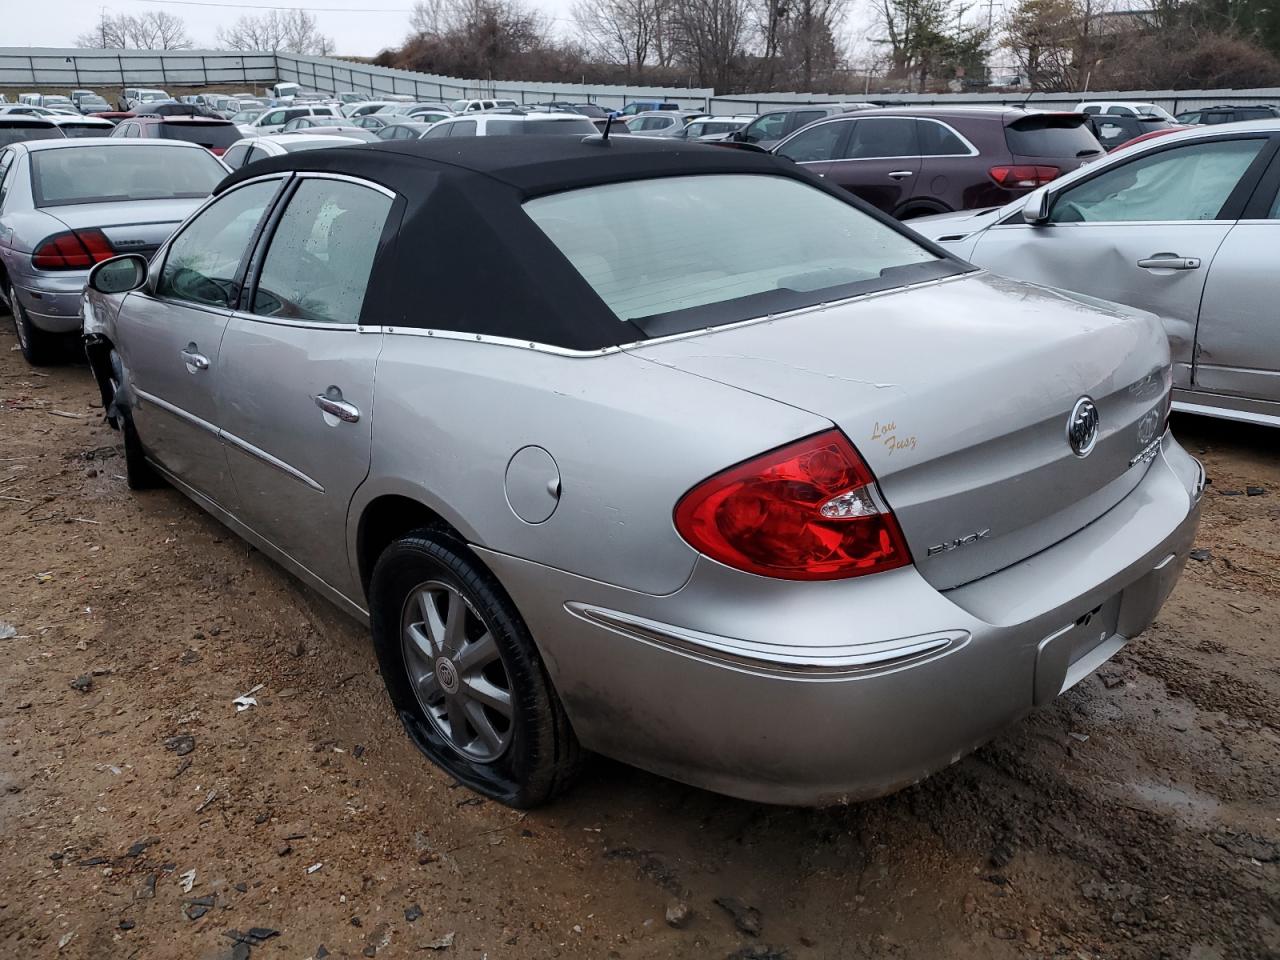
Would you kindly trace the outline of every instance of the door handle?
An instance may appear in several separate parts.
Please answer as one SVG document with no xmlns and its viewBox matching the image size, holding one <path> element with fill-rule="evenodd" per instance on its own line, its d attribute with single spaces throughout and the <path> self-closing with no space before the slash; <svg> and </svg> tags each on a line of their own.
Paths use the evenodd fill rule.
<svg viewBox="0 0 1280 960">
<path fill-rule="evenodd" d="M 181 351 L 180 355 L 188 369 L 193 372 L 207 370 L 210 365 L 209 359 L 198 351 L 196 344 L 192 341 L 185 349 Z"/>
<path fill-rule="evenodd" d="M 1148 258 L 1138 260 L 1137 265 L 1143 269 L 1191 270 L 1199 269 L 1201 265 L 1201 259 L 1190 257 L 1180 257 L 1176 255 L 1161 253 Z"/>
<path fill-rule="evenodd" d="M 888 177 L 892 179 L 899 180 L 905 179 L 913 176 L 913 171 L 894 171 L 888 173 Z"/>
<path fill-rule="evenodd" d="M 323 394 L 314 396 L 315 403 L 322 411 L 335 417 L 344 422 L 353 423 L 358 422 L 360 418 L 360 411 L 356 406 L 340 399 L 334 399 Z"/>
</svg>

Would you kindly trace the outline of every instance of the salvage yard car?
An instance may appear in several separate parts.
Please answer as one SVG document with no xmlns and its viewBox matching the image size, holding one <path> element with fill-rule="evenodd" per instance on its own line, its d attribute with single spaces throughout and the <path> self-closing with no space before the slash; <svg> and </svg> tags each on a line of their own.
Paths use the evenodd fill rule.
<svg viewBox="0 0 1280 960">
<path fill-rule="evenodd" d="M 228 170 L 211 153 L 195 145 L 176 141 L 59 138 L 14 143 L 0 150 L 0 292 L 11 311 L 21 351 L 29 364 L 51 363 L 60 356 L 61 336 L 80 331 L 80 298 L 90 266 L 126 251 L 148 255 L 205 199 Z"/>
<path fill-rule="evenodd" d="M 515 807 L 544 802 L 569 784 L 584 747 L 722 793 L 777 803 L 826 804 L 889 793 L 943 767 L 1085 677 L 1149 624 L 1179 576 L 1196 528 L 1204 472 L 1168 433 L 1168 346 L 1155 316 L 993 276 L 955 258 L 787 161 L 759 153 L 598 136 L 408 140 L 270 158 L 232 175 L 154 257 L 128 256 L 95 267 L 83 304 L 88 354 L 110 418 L 123 432 L 130 485 L 165 479 L 352 615 L 368 621 L 392 703 L 417 747 L 459 781 Z"/>
<path fill-rule="evenodd" d="M 1151 311 L 1162 318 L 1172 347 L 1175 410 L 1280 427 L 1280 324 L 1276 320 L 1275 252 L 1280 246 L 1280 119 L 1175 131 L 1129 146 L 1006 207 L 913 221 L 911 226 L 969 260 L 1008 276 L 1066 288 Z"/>
</svg>

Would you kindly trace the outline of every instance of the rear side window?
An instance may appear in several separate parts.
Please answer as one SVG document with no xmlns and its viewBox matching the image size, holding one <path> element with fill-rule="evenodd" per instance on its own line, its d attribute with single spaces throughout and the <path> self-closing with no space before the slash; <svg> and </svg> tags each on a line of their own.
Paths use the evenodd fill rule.
<svg viewBox="0 0 1280 960">
<path fill-rule="evenodd" d="M 826 111 L 798 111 L 795 115 L 793 128 L 797 129 L 810 123 L 824 118 L 828 115 Z"/>
<path fill-rule="evenodd" d="M 1006 143 L 1011 153 L 1019 157 L 1068 159 L 1095 155 L 1103 152 L 1101 146 L 1084 119 L 1076 115 L 1032 114 L 1018 119 L 1005 128 Z"/>
<path fill-rule="evenodd" d="M 262 316 L 349 324 L 358 323 L 377 248 L 392 202 L 385 194 L 359 184 L 323 179 L 306 179 L 298 186 L 270 241 L 253 300 L 253 313 Z"/>
<path fill-rule="evenodd" d="M 1246 120 L 1269 119 L 1275 116 L 1274 112 L 1267 108 L 1258 108 L 1242 108 L 1237 111 L 1238 118 L 1243 121 Z"/>
<path fill-rule="evenodd" d="M 240 296 L 236 281 L 241 263 L 254 230 L 275 193 L 279 182 L 272 181 L 253 184 L 232 191 L 211 204 L 189 223 L 170 246 L 157 286 L 157 296 L 223 308 L 233 307 Z"/>
<path fill-rule="evenodd" d="M 911 239 L 826 192 L 791 178 L 760 175 L 721 174 L 641 180 L 583 188 L 531 199 L 523 208 L 619 320 L 639 322 L 675 315 L 699 326 L 728 323 L 849 295 L 851 285 L 896 276 L 894 272 L 937 262 L 938 258 Z"/>
<path fill-rule="evenodd" d="M 916 121 L 920 153 L 925 156 L 944 156 L 969 155 L 972 151 L 953 129 L 942 123 L 925 119 L 921 119 Z"/>
<path fill-rule="evenodd" d="M 159 136 L 163 138 L 195 143 L 207 148 L 225 148 L 241 139 L 241 135 L 233 124 L 187 124 L 168 122 L 159 124 L 160 129 Z"/>
<path fill-rule="evenodd" d="M 852 159 L 867 159 L 913 157 L 919 155 L 915 120 L 910 118 L 863 118 L 855 121 L 844 152 L 846 157 Z"/>
</svg>

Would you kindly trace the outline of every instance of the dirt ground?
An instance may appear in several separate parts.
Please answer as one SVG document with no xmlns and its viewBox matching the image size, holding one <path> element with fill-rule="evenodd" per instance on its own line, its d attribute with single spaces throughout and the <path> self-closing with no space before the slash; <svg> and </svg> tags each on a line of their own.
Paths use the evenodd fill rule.
<svg viewBox="0 0 1280 960">
<path fill-rule="evenodd" d="M 85 367 L 27 368 L 5 319 L 0 349 L 0 622 L 0 701 L 0 956 L 82 958 L 364 957 L 807 958 L 1280 958 L 1280 643 L 1280 445 L 1274 432 L 1184 418 L 1174 428 L 1212 477 L 1198 546 L 1211 553 L 1190 567 L 1156 625 L 1095 676 L 952 769 L 888 799 L 831 810 L 782 809 L 729 800 L 595 758 L 574 792 L 547 809 L 521 815 L 458 788 L 418 756 L 392 716 L 365 632 L 174 492 L 129 493 L 117 436 L 102 421 Z M 673 900 L 691 911 L 682 928 L 665 920 Z M 257 703 L 238 713 L 232 700 L 252 690 Z M 716 900 L 740 900 L 740 925 Z"/>
</svg>

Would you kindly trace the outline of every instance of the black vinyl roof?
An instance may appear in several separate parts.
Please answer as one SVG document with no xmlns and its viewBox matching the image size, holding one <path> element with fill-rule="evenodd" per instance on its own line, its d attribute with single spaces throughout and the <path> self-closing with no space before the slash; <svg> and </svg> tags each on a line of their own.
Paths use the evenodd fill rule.
<svg viewBox="0 0 1280 960">
<path fill-rule="evenodd" d="M 290 171 L 341 174 L 380 184 L 399 195 L 377 253 L 361 316 L 363 324 L 414 327 L 478 334 L 581 350 L 596 350 L 670 333 L 619 319 L 520 206 L 527 198 L 593 185 L 670 176 L 743 173 L 782 176 L 806 182 L 901 230 L 894 222 L 790 162 L 766 153 L 619 135 L 603 146 L 597 138 L 559 135 L 475 137 L 388 141 L 293 153 L 250 163 L 223 180 L 215 194 L 255 177 Z M 955 259 L 934 245 L 916 238 L 954 269 Z"/>
</svg>

